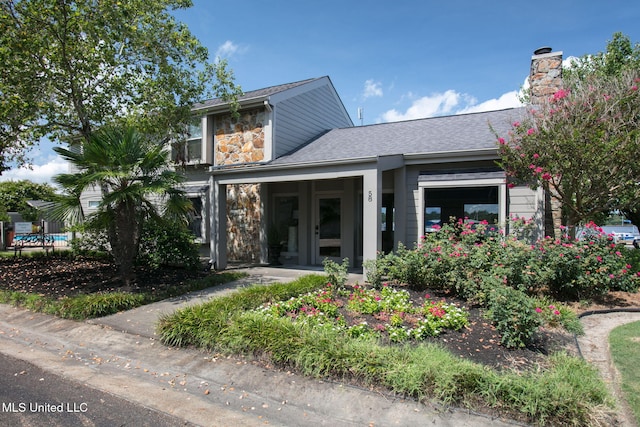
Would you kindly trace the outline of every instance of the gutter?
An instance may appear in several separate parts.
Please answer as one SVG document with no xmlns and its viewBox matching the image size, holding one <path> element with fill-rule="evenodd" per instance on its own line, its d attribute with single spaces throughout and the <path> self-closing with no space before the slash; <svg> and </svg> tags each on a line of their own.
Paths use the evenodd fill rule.
<svg viewBox="0 0 640 427">
<path fill-rule="evenodd" d="M 337 160 L 313 161 L 279 164 L 272 164 L 273 161 L 261 162 L 244 163 L 241 165 L 229 165 L 211 166 L 208 171 L 215 174 L 224 174 L 243 173 L 249 171 L 255 167 L 260 167 L 261 170 L 267 170 L 271 171 L 286 170 L 323 166 L 348 165 L 362 163 L 373 163 L 377 161 L 379 157 L 365 157 L 363 158 L 353 158 Z"/>
</svg>

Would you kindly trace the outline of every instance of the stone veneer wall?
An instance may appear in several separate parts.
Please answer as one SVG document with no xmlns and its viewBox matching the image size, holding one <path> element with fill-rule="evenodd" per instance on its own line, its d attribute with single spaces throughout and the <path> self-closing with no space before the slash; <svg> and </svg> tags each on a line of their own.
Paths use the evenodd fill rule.
<svg viewBox="0 0 640 427">
<path fill-rule="evenodd" d="M 532 56 L 529 80 L 530 86 L 530 102 L 534 105 L 540 105 L 548 101 L 552 95 L 563 87 L 562 72 L 562 52 L 549 53 Z M 554 197 L 549 188 L 545 188 L 545 199 L 544 232 L 546 236 L 558 236 L 562 222 L 561 204 L 556 197 Z"/>
<path fill-rule="evenodd" d="M 227 256 L 230 261 L 259 262 L 260 258 L 261 188 L 260 184 L 239 184 L 227 186 Z M 216 117 L 214 130 L 215 138 L 215 149 L 214 153 L 216 165 L 229 165 L 256 162 L 264 160 L 264 128 L 265 112 L 261 109 L 254 109 L 242 113 L 237 120 L 230 115 Z"/>
<path fill-rule="evenodd" d="M 256 162 L 264 160 L 264 134 L 263 123 L 265 118 L 265 114 L 264 110 L 255 109 L 246 112 L 242 112 L 239 118 L 235 119 L 230 115 L 220 117 L 216 117 L 214 130 L 216 139 L 215 160 L 215 165 L 225 165 Z"/>
<path fill-rule="evenodd" d="M 556 92 L 562 88 L 562 52 L 532 56 L 529 80 L 531 103 L 535 105 L 540 104 L 546 101 Z"/>
</svg>

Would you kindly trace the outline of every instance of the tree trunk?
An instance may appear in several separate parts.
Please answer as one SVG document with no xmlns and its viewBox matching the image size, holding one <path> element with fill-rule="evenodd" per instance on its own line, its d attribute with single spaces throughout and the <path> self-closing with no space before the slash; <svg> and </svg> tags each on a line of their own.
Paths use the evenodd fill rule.
<svg viewBox="0 0 640 427">
<path fill-rule="evenodd" d="M 622 212 L 627 219 L 631 221 L 631 223 L 637 227 L 640 232 L 640 210 L 636 210 L 624 209 L 626 210 L 622 210 Z"/>
<path fill-rule="evenodd" d="M 135 275 L 133 269 L 135 259 L 137 254 L 139 239 L 139 231 L 137 213 L 134 205 L 125 203 L 117 206 L 114 210 L 114 219 L 111 225 L 109 233 L 110 242 L 115 262 L 118 267 L 120 276 L 126 286 L 131 285 L 135 279 Z"/>
</svg>

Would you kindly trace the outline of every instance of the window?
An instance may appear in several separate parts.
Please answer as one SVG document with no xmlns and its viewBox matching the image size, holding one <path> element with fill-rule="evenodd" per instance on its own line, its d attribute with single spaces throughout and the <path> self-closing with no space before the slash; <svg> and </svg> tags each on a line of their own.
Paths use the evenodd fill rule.
<svg viewBox="0 0 640 427">
<path fill-rule="evenodd" d="M 497 203 L 493 204 L 464 204 L 464 218 L 468 221 L 473 223 L 477 223 L 482 221 L 486 221 L 490 224 L 496 224 L 498 221 L 498 204 Z"/>
<path fill-rule="evenodd" d="M 288 252 L 297 252 L 298 248 L 298 236 L 297 230 L 299 214 L 298 205 L 298 196 L 277 196 L 274 198 L 273 225 L 281 237 L 282 235 L 282 241 L 286 242 L 285 246 Z"/>
<path fill-rule="evenodd" d="M 193 117 L 188 125 L 186 138 L 186 145 L 176 144 L 172 144 L 172 150 L 171 155 L 174 160 L 178 162 L 186 161 L 188 163 L 199 163 L 203 160 L 202 157 L 202 117 Z"/>
<path fill-rule="evenodd" d="M 89 200 L 88 203 L 88 207 L 94 209 L 99 207 L 100 201 L 98 200 Z"/>
<path fill-rule="evenodd" d="M 203 219 L 202 215 L 203 205 L 201 197 L 190 197 L 189 199 L 191 202 L 193 207 L 193 211 L 190 216 L 188 226 L 190 230 L 196 238 L 202 241 L 203 235 Z"/>
<path fill-rule="evenodd" d="M 484 220 L 491 224 L 496 224 L 499 220 L 499 210 L 498 195 L 499 191 L 497 186 L 487 186 L 483 187 L 424 188 L 425 207 L 424 216 L 424 233 L 435 232 L 434 226 L 440 226 L 452 220 L 461 219 L 472 223 L 479 222 Z"/>
<path fill-rule="evenodd" d="M 425 208 L 424 225 L 425 223 L 425 233 L 436 231 L 442 224 L 442 217 L 441 213 L 442 209 L 439 207 L 434 207 L 430 206 Z"/>
<path fill-rule="evenodd" d="M 202 158 L 202 121 L 201 117 L 193 118 L 189 125 L 188 131 L 187 142 L 187 162 L 199 162 Z"/>
</svg>

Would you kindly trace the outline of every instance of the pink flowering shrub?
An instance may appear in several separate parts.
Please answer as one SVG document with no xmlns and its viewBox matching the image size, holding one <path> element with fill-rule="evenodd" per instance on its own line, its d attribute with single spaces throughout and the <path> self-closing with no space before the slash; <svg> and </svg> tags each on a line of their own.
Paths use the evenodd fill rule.
<svg viewBox="0 0 640 427">
<path fill-rule="evenodd" d="M 637 291 L 640 284 L 640 275 L 627 259 L 628 254 L 624 253 L 613 243 L 613 239 L 592 224 L 588 224 L 589 238 L 577 241 L 568 237 L 531 240 L 530 224 L 515 217 L 509 224 L 510 234 L 505 235 L 496 227 L 486 223 L 473 224 L 460 220 L 443 226 L 439 231 L 429 234 L 413 249 L 400 246 L 395 253 L 379 256 L 376 265 L 378 278 L 405 283 L 417 290 L 434 289 L 446 290 L 471 302 L 484 306 L 505 339 L 505 344 L 519 346 L 528 344 L 539 324 L 560 324 L 566 328 L 575 328 L 575 314 L 558 305 L 559 316 L 538 303 L 539 298 L 546 296 L 566 301 L 586 299 L 605 294 L 611 290 Z M 520 302 L 512 306 L 513 314 L 508 307 L 497 307 L 498 301 L 503 300 L 505 295 Z M 529 325 L 518 331 L 512 329 Z"/>
<path fill-rule="evenodd" d="M 524 291 L 530 295 L 547 294 L 566 300 L 577 300 L 605 294 L 611 290 L 636 291 L 640 284 L 638 273 L 628 262 L 624 254 L 614 243 L 612 237 L 606 235 L 592 223 L 588 224 L 589 238 L 584 240 L 575 240 L 566 236 L 558 239 L 548 237 L 531 243 L 527 239 L 532 236 L 526 230 L 527 222 L 516 218 L 509 223 L 513 233 L 505 236 L 495 227 L 485 223 L 473 224 L 460 220 L 443 226 L 439 232 L 428 234 L 416 248 L 410 249 L 401 246 L 396 253 L 380 257 L 379 261 L 388 279 L 406 283 L 419 290 L 430 288 L 451 290 L 463 298 L 484 301 L 488 289 L 503 285 Z"/>
</svg>

